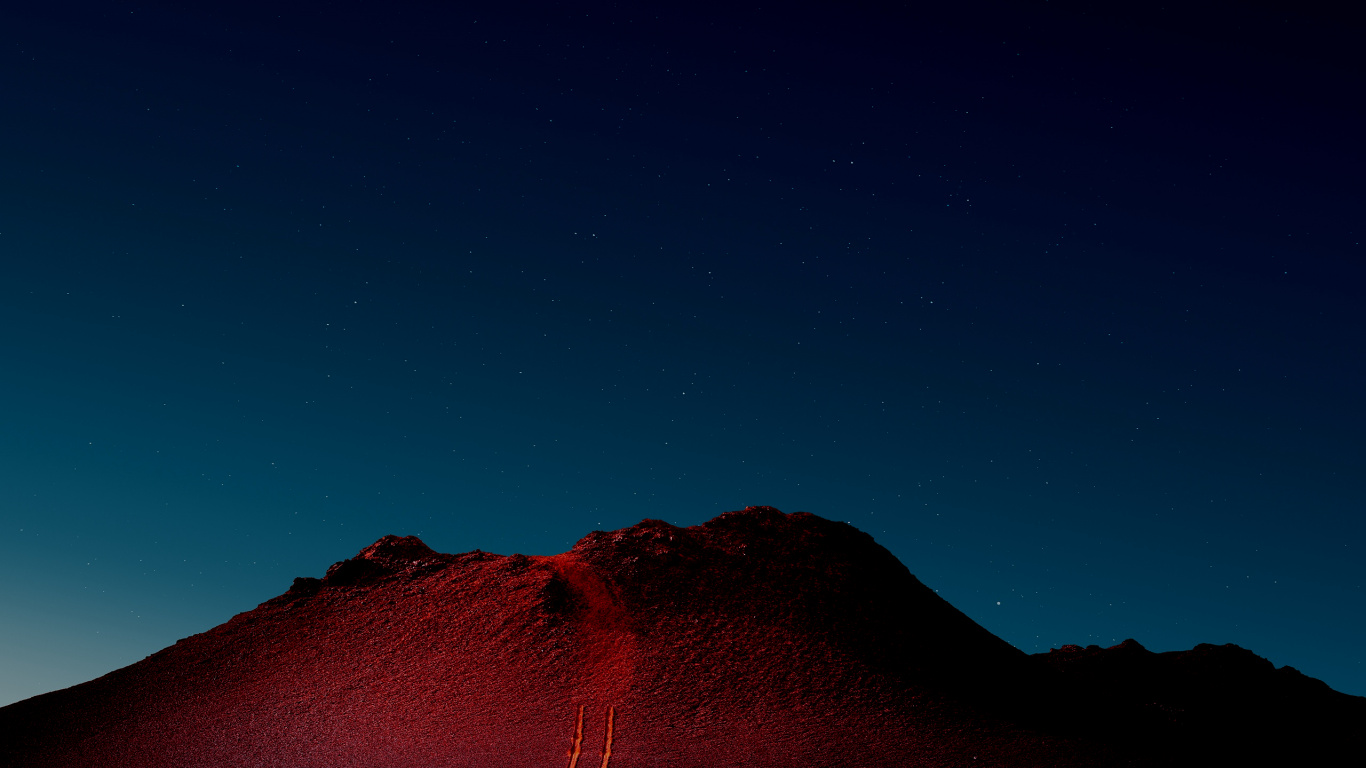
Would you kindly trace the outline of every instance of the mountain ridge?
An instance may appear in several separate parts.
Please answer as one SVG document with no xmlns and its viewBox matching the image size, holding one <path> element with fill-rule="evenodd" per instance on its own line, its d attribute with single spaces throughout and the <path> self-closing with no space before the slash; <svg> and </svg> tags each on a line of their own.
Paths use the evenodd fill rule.
<svg viewBox="0 0 1366 768">
<path fill-rule="evenodd" d="M 0 708 L 2 766 L 208 766 L 250 764 L 288 766 L 531 766 L 563 761 L 623 768 L 634 766 L 1189 765 L 1213 758 L 1289 757 L 1362 744 L 1366 699 L 1351 697 L 1234 646 L 1198 646 L 1190 651 L 1153 654 L 1131 640 L 1108 649 L 1069 647 L 1031 656 L 996 638 L 922 584 L 891 553 L 853 526 L 812 515 L 752 506 L 685 529 L 651 518 L 617 531 L 589 533 L 565 553 L 549 556 L 437 553 L 415 537 L 385 536 L 316 578 L 300 577 L 286 593 L 98 680 Z"/>
</svg>

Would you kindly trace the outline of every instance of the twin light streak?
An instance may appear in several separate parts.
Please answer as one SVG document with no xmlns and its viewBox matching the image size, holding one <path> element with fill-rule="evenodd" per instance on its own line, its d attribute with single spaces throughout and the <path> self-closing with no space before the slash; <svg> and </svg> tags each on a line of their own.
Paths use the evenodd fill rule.
<svg viewBox="0 0 1366 768">
<path fill-rule="evenodd" d="M 569 768 L 576 768 L 581 752 L 583 733 L 583 726 L 585 707 L 580 705 L 577 711 L 577 716 L 574 734 L 569 755 Z M 610 760 L 614 726 L 614 707 L 609 706 L 607 711 L 605 740 L 602 752 L 600 768 L 607 768 Z"/>
</svg>

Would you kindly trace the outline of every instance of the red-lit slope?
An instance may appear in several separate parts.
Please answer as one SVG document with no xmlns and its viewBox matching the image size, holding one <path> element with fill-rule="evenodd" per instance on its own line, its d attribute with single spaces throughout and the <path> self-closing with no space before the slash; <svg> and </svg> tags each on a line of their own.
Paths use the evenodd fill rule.
<svg viewBox="0 0 1366 768">
<path fill-rule="evenodd" d="M 292 766 L 664 768 L 834 766 L 1127 765 L 1132 734 L 1120 728 L 1099 741 L 1057 726 L 1050 713 L 1091 689 L 1053 685 L 1078 663 L 1041 664 L 989 634 L 918 582 L 889 552 L 849 525 L 758 506 L 683 530 L 652 519 L 621 531 L 591 534 L 566 553 L 551 557 L 435 554 L 415 538 L 386 537 L 317 579 L 298 579 L 288 594 L 98 680 L 0 709 L 0 766 L 99 766 Z"/>
</svg>

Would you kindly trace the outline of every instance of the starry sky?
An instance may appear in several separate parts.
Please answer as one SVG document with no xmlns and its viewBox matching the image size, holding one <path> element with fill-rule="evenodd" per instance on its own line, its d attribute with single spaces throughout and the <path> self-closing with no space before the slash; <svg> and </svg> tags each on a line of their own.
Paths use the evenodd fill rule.
<svg viewBox="0 0 1366 768">
<path fill-rule="evenodd" d="M 1029 1 L 936 8 L 851 3 L 804 7 L 523 4 L 497 10 L 398 3 L 58 4 L 4 10 L 0 47 L 0 705 L 91 679 L 248 610 L 387 534 L 418 535 L 437 551 L 557 554 L 587 533 L 656 518 L 687 526 L 758 503 L 847 521 L 868 532 L 957 608 L 1025 652 L 1135 638 L 1156 652 L 1231 641 L 1353 694 L 1366 694 L 1366 476 L 1363 339 L 1362 28 L 1323 11 L 1273 11 L 1255 4 L 1176 10 Z"/>
</svg>

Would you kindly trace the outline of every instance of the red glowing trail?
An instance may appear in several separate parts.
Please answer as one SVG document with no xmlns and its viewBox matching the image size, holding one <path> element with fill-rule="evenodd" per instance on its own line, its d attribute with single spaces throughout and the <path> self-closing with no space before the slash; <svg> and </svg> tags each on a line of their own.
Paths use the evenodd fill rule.
<svg viewBox="0 0 1366 768">
<path fill-rule="evenodd" d="M 608 709 L 606 723 L 606 735 L 602 758 L 601 768 L 608 768 L 608 764 L 611 754 L 611 748 L 613 735 L 614 719 L 614 708 L 609 705 Z"/>
<path fill-rule="evenodd" d="M 576 725 L 570 753 L 569 768 L 575 768 L 580 754 L 583 731 L 583 724 L 584 706 L 580 705 L 578 708 Z"/>
</svg>

